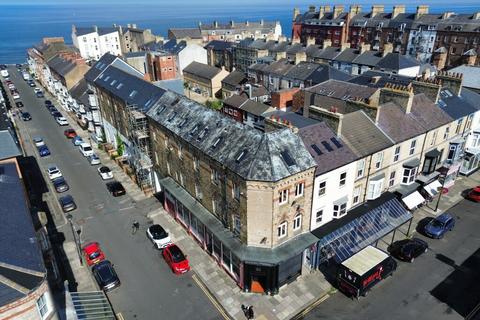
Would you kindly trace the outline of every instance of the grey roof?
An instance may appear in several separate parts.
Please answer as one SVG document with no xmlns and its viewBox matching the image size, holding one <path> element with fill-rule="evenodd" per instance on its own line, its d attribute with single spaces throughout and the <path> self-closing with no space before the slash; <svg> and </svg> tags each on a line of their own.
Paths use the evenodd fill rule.
<svg viewBox="0 0 480 320">
<path fill-rule="evenodd" d="M 241 107 L 245 102 L 249 100 L 248 97 L 234 94 L 234 95 L 231 96 L 224 100 L 224 105 L 230 106 L 236 108 L 241 108 Z"/>
<path fill-rule="evenodd" d="M 461 95 L 462 98 L 466 101 L 472 106 L 478 110 L 480 110 L 480 93 L 466 88 L 462 88 Z"/>
<path fill-rule="evenodd" d="M 252 85 L 252 94 L 250 98 L 257 97 L 268 96 L 269 94 L 268 90 L 263 86 L 261 85 L 256 84 Z M 248 97 L 249 93 L 248 89 L 247 88 L 243 88 L 245 89 L 240 93 L 240 95 Z"/>
<path fill-rule="evenodd" d="M 402 108 L 391 102 L 382 105 L 379 113 L 377 125 L 394 141 L 398 143 L 420 135 L 427 131 L 416 119 L 415 114 L 410 113 L 406 114 Z"/>
<path fill-rule="evenodd" d="M 449 70 L 449 72 L 452 72 L 459 73 L 463 74 L 463 86 L 466 87 L 476 89 L 480 89 L 480 66 L 474 66 L 462 65 Z"/>
<path fill-rule="evenodd" d="M 402 55 L 398 53 L 389 53 L 384 57 L 377 63 L 376 67 L 383 69 L 392 70 L 399 70 L 407 68 L 420 66 L 420 64 L 417 60 L 410 56 L 406 55 Z"/>
<path fill-rule="evenodd" d="M 337 47 L 328 47 L 323 49 L 315 55 L 315 59 L 316 58 L 327 60 L 334 60 L 338 55 L 341 51 L 341 49 Z"/>
<path fill-rule="evenodd" d="M 42 42 L 35 45 L 34 46 L 34 47 L 43 57 L 45 61 L 47 61 L 54 57 L 54 56 L 60 52 L 77 52 L 78 54 L 78 49 L 70 45 L 67 45 L 63 42 L 58 42 L 44 43 Z"/>
<path fill-rule="evenodd" d="M 203 47 L 206 49 L 212 48 L 215 51 L 221 51 L 229 49 L 233 47 L 234 46 L 234 42 L 216 40 L 212 40 L 207 44 Z"/>
<path fill-rule="evenodd" d="M 45 279 L 46 271 L 42 254 L 34 228 L 24 189 L 23 183 L 19 177 L 14 163 L 5 163 L 0 166 L 0 194 L 3 199 L 7 199 L 10 201 L 4 201 L 0 207 L 0 215 L 2 223 L 0 225 L 0 266 L 0 277 L 0 306 L 26 295 L 25 293 L 12 287 L 3 281 L 2 277 L 7 279 L 27 292 L 37 287 Z"/>
<path fill-rule="evenodd" d="M 248 46 L 250 48 L 260 50 L 267 50 L 275 47 L 277 43 L 273 40 L 258 39 L 251 42 L 245 42 Z"/>
<path fill-rule="evenodd" d="M 94 82 L 94 83 L 122 101 L 129 105 L 136 106 L 140 111 L 145 112 L 153 106 L 160 96 L 164 94 L 165 90 L 158 87 L 142 79 L 132 75 L 114 66 L 108 66 L 98 78 Z"/>
<path fill-rule="evenodd" d="M 377 152 L 391 147 L 394 143 L 383 131 L 379 129 L 371 119 L 361 110 L 355 112 L 344 114 L 343 117 L 341 131 L 341 136 L 343 139 L 354 152 L 357 156 L 362 157 L 373 154 Z"/>
<path fill-rule="evenodd" d="M 267 74 L 271 74 L 283 76 L 288 73 L 290 69 L 294 68 L 294 65 L 290 63 L 287 59 L 283 58 L 270 64 L 263 68 L 263 72 Z"/>
<path fill-rule="evenodd" d="M 359 65 L 363 65 L 373 67 L 377 65 L 378 63 L 382 58 L 381 54 L 376 51 L 375 51 L 369 50 L 371 51 L 366 51 L 358 56 L 352 62 Z"/>
<path fill-rule="evenodd" d="M 180 39 L 186 38 L 197 39 L 201 39 L 202 37 L 201 32 L 199 28 L 172 28 L 168 30 L 170 36 L 171 33 L 173 37 L 173 38 Z"/>
<path fill-rule="evenodd" d="M 337 99 L 346 100 L 358 97 L 364 99 L 370 98 L 378 89 L 362 85 L 332 79 L 326 81 L 306 89 L 305 90 L 316 94 L 326 96 Z"/>
<path fill-rule="evenodd" d="M 316 165 L 314 160 L 308 152 L 300 139 L 291 130 L 287 129 L 264 133 L 239 123 L 229 117 L 227 117 L 216 111 L 208 109 L 202 105 L 172 92 L 166 92 L 160 99 L 158 104 L 148 111 L 147 115 L 150 119 L 168 130 L 193 148 L 201 151 L 206 155 L 220 163 L 247 180 L 270 181 L 276 181 L 311 168 Z M 220 139 L 215 148 L 213 144 Z"/>
<path fill-rule="evenodd" d="M 244 84 L 248 79 L 244 72 L 243 72 L 237 70 L 233 71 L 220 82 L 228 84 L 232 86 L 238 86 Z"/>
<path fill-rule="evenodd" d="M 76 33 L 77 37 L 85 35 L 96 32 L 100 35 L 103 35 L 111 33 L 118 31 L 118 29 L 114 27 L 98 27 L 96 31 L 93 26 L 91 27 L 76 27 Z"/>
<path fill-rule="evenodd" d="M 317 84 L 332 79 L 344 81 L 351 79 L 351 77 L 349 74 L 332 67 L 330 65 L 311 62 L 300 62 L 288 71 L 285 75 L 285 77 L 297 80 L 306 81 L 311 85 Z"/>
<path fill-rule="evenodd" d="M 177 41 L 177 39 L 172 39 L 162 44 L 156 44 L 157 47 L 158 45 L 160 50 L 161 49 L 176 55 L 186 48 L 187 44 L 185 41 Z"/>
<path fill-rule="evenodd" d="M 360 55 L 360 51 L 358 49 L 352 48 L 347 48 L 342 51 L 335 57 L 335 61 L 351 63 Z"/>
<path fill-rule="evenodd" d="M 222 71 L 220 68 L 215 67 L 205 64 L 194 61 L 184 68 L 183 72 L 186 73 L 192 74 L 199 77 L 207 79 L 212 79 L 218 74 Z"/>
<path fill-rule="evenodd" d="M 14 157 L 21 156 L 22 154 L 20 147 L 16 141 L 16 140 L 12 135 L 12 133 L 8 130 L 4 130 L 0 131 L 0 161 L 6 159 L 12 158 Z"/>
<path fill-rule="evenodd" d="M 448 123 L 452 122 L 452 118 L 446 113 L 438 109 L 434 103 L 424 94 L 416 94 L 413 98 L 411 113 L 415 116 L 416 120 L 428 131 L 435 129 Z"/>
<path fill-rule="evenodd" d="M 286 53 L 289 54 L 295 54 L 301 52 L 306 52 L 306 47 L 299 43 L 294 43 L 290 45 L 286 48 Z M 277 47 L 278 49 L 278 46 Z"/>
<path fill-rule="evenodd" d="M 107 66 L 114 62 L 114 60 L 118 59 L 119 58 L 109 53 L 105 53 L 87 72 L 84 76 L 84 77 L 87 81 L 92 82 L 105 70 Z"/>
<path fill-rule="evenodd" d="M 317 162 L 316 174 L 317 176 L 345 165 L 354 161 L 358 158 L 348 146 L 343 142 L 341 138 L 337 137 L 333 131 L 323 122 L 319 122 L 319 123 L 305 127 L 300 129 L 298 133 L 312 156 Z M 337 145 L 333 143 L 332 139 L 336 140 L 339 144 Z M 325 144 L 331 147 L 328 150 L 325 146 Z"/>
<path fill-rule="evenodd" d="M 162 80 L 154 82 L 154 86 L 155 85 L 166 90 L 170 90 L 175 92 L 179 94 L 184 94 L 184 83 L 182 79 L 172 79 L 168 80 Z"/>
<path fill-rule="evenodd" d="M 140 51 L 136 52 L 129 52 L 124 54 L 124 57 L 127 58 L 146 57 L 144 56 L 146 56 L 146 52 L 144 51 Z"/>
<path fill-rule="evenodd" d="M 63 77 L 64 77 L 69 73 L 76 68 L 76 64 L 70 60 L 65 59 L 59 55 L 57 55 L 47 62 L 47 64 L 51 70 Z"/>
<path fill-rule="evenodd" d="M 266 113 L 263 115 L 265 118 L 269 117 L 273 117 L 288 121 L 290 123 L 295 127 L 299 129 L 317 124 L 319 121 L 314 119 L 308 118 L 296 113 L 292 112 L 287 112 L 278 110 L 276 111 Z"/>
<path fill-rule="evenodd" d="M 470 104 L 468 100 L 464 99 L 462 96 L 458 96 L 450 91 L 449 89 L 443 88 L 440 92 L 439 99 L 437 105 L 444 111 L 452 118 L 456 120 L 475 113 L 478 109 Z"/>
<path fill-rule="evenodd" d="M 259 29 L 263 30 L 268 31 L 276 26 L 277 22 L 275 21 L 263 21 L 258 22 L 250 22 L 252 21 L 246 22 L 234 22 L 233 25 L 230 23 L 217 23 L 217 25 L 213 24 L 201 24 L 200 27 L 201 30 L 239 30 L 237 31 L 246 30 L 255 30 Z"/>
<path fill-rule="evenodd" d="M 264 113 L 266 113 L 276 110 L 270 106 L 263 103 L 254 101 L 249 99 L 247 99 L 246 103 L 245 103 L 241 106 L 241 110 L 252 114 L 256 116 L 264 116 Z"/>
<path fill-rule="evenodd" d="M 88 87 L 85 79 L 81 79 L 75 86 L 69 90 L 70 95 L 76 100 L 85 106 L 90 106 L 87 91 L 88 93 Z"/>
<path fill-rule="evenodd" d="M 361 85 L 378 88 L 384 88 L 386 83 L 398 84 L 405 85 L 409 85 L 413 79 L 413 78 L 388 72 L 384 72 L 375 70 L 369 70 L 347 81 L 356 84 Z"/>
</svg>

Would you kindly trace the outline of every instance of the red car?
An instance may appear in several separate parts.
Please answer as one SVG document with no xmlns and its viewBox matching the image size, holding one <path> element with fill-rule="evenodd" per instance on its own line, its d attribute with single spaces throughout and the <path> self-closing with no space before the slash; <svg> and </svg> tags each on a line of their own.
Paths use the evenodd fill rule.
<svg viewBox="0 0 480 320">
<path fill-rule="evenodd" d="M 480 202 L 480 186 L 477 186 L 470 191 L 467 196 L 468 199 L 476 202 Z"/>
<path fill-rule="evenodd" d="M 189 262 L 187 258 L 180 249 L 179 247 L 174 244 L 170 244 L 163 250 L 162 254 L 165 260 L 175 274 L 182 274 L 188 272 L 190 269 Z"/>
<path fill-rule="evenodd" d="M 88 266 L 91 266 L 96 264 L 104 260 L 105 256 L 103 252 L 100 247 L 98 242 L 93 242 L 86 244 L 83 248 L 83 252 Z"/>
<path fill-rule="evenodd" d="M 64 131 L 64 135 L 69 139 L 71 139 L 77 136 L 77 135 L 74 129 L 68 129 Z"/>
</svg>

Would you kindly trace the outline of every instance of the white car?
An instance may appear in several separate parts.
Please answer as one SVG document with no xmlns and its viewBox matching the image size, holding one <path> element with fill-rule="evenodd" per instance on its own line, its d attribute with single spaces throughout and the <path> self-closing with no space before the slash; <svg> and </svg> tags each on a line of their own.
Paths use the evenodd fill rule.
<svg viewBox="0 0 480 320">
<path fill-rule="evenodd" d="M 62 177 L 62 174 L 59 168 L 55 165 L 51 165 L 47 168 L 47 172 L 49 176 L 50 180 L 53 180 Z"/>
<path fill-rule="evenodd" d="M 61 117 L 57 117 L 55 118 L 57 123 L 61 126 L 65 126 L 69 124 L 66 118 L 62 116 Z"/>
<path fill-rule="evenodd" d="M 34 136 L 33 141 L 36 147 L 39 147 L 45 145 L 45 143 L 41 137 L 35 137 Z"/>
<path fill-rule="evenodd" d="M 101 162 L 99 157 L 94 153 L 92 155 L 88 157 L 89 163 L 92 165 L 99 165 Z"/>
<path fill-rule="evenodd" d="M 106 180 L 111 179 L 113 178 L 113 174 L 111 170 L 107 167 L 105 166 L 101 166 L 103 167 L 99 167 L 97 170 L 102 179 L 102 180 Z"/>
<path fill-rule="evenodd" d="M 18 92 L 14 92 L 13 95 L 12 94 L 14 100 L 20 99 L 20 96 Z"/>
<path fill-rule="evenodd" d="M 34 91 L 35 93 L 42 92 L 42 90 L 40 88 L 36 87 L 35 86 Z"/>
<path fill-rule="evenodd" d="M 79 145 L 79 149 L 81 153 L 84 157 L 88 157 L 93 155 L 93 150 L 90 144 L 88 143 L 82 143 Z"/>
<path fill-rule="evenodd" d="M 171 239 L 170 239 L 169 235 L 162 226 L 158 224 L 155 224 L 150 226 L 147 230 L 147 234 L 148 238 L 152 241 L 157 248 L 158 249 L 162 249 L 166 247 L 167 245 L 171 243 Z"/>
<path fill-rule="evenodd" d="M 13 83 L 9 83 L 8 86 L 9 89 L 11 90 L 15 90 L 16 88 L 14 84 Z"/>
</svg>

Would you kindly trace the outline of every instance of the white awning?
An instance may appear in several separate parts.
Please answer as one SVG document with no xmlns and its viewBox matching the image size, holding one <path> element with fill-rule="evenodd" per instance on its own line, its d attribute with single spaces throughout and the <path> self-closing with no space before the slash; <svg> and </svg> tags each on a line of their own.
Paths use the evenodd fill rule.
<svg viewBox="0 0 480 320">
<path fill-rule="evenodd" d="M 409 209 L 411 210 L 415 208 L 420 204 L 424 202 L 425 200 L 418 191 L 416 191 L 411 194 L 402 199 L 402 200 L 408 208 Z"/>
<path fill-rule="evenodd" d="M 441 188 L 441 183 L 437 180 L 436 180 L 431 183 L 425 186 L 424 185 L 424 190 L 431 196 L 435 196 L 439 191 L 440 186 Z"/>
</svg>

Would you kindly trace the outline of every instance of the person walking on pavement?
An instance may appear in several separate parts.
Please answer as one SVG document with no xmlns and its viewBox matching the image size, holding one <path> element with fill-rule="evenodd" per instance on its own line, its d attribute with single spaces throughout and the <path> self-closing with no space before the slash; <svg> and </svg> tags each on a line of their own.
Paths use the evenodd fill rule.
<svg viewBox="0 0 480 320">
<path fill-rule="evenodd" d="M 134 220 L 132 224 L 132 234 L 135 234 L 138 230 L 140 226 L 139 222 L 136 220 Z"/>
<path fill-rule="evenodd" d="M 253 307 L 252 305 L 248 306 L 242 304 L 241 308 L 244 313 L 244 314 L 248 320 L 254 319 L 254 314 Z"/>
</svg>

